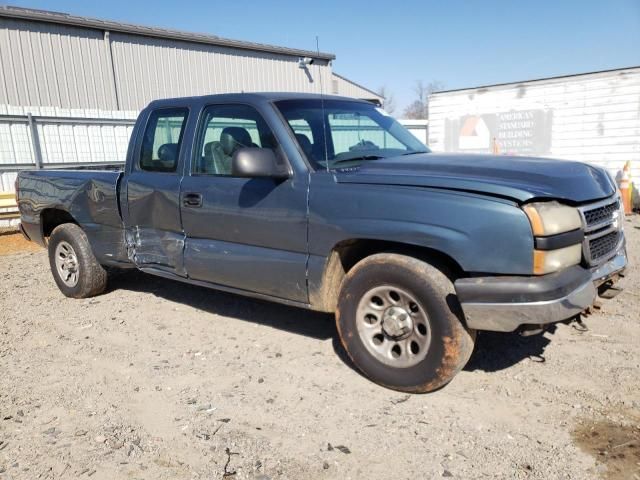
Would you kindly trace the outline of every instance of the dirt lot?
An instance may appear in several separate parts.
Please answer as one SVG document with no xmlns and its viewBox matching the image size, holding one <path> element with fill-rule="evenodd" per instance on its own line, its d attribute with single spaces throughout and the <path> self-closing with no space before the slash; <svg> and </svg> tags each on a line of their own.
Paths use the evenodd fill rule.
<svg viewBox="0 0 640 480">
<path fill-rule="evenodd" d="M 71 300 L 61 296 L 52 279 L 44 250 L 0 256 L 0 479 L 90 478 L 95 479 L 192 479 L 251 478 L 330 479 L 506 478 L 539 479 L 640 479 L 640 269 L 640 219 L 626 221 L 631 267 L 622 283 L 626 291 L 605 303 L 601 312 L 584 319 L 589 330 L 562 324 L 554 332 L 526 339 L 512 334 L 482 334 L 469 366 L 447 387 L 430 395 L 403 395 L 376 386 L 351 369 L 337 343 L 332 317 L 175 283 L 133 272 L 112 278 L 109 293 L 91 300 Z"/>
<path fill-rule="evenodd" d="M 11 232 L 0 232 L 0 256 L 24 252 L 39 251 L 41 248 L 35 243 L 27 241 L 22 234 Z"/>
</svg>

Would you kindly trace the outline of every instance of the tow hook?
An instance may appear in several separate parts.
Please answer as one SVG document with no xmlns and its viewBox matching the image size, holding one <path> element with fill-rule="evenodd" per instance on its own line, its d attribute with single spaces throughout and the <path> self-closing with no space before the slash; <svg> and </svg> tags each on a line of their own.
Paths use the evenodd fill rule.
<svg viewBox="0 0 640 480">
<path fill-rule="evenodd" d="M 598 296 L 605 299 L 611 299 L 615 297 L 623 291 L 624 289 L 614 284 L 616 282 L 611 280 L 604 283 L 598 287 Z"/>
</svg>

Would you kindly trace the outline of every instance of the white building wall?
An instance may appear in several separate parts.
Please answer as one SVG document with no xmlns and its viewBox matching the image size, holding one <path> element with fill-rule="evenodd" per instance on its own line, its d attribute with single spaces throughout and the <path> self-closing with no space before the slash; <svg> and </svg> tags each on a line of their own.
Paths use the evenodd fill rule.
<svg viewBox="0 0 640 480">
<path fill-rule="evenodd" d="M 426 145 L 428 144 L 428 128 L 429 122 L 428 120 L 414 119 L 398 119 L 398 122 L 402 124 L 408 130 L 421 142 Z"/>
<path fill-rule="evenodd" d="M 133 129 L 133 125 L 87 125 L 85 118 L 104 119 L 127 119 L 133 121 L 137 118 L 138 111 L 115 111 L 91 109 L 65 109 L 57 107 L 19 107 L 7 105 L 0 105 L 0 115 L 23 116 L 27 115 L 74 119 L 79 118 L 78 123 L 52 124 L 36 123 L 43 165 L 100 162 L 113 163 L 124 162 L 129 140 Z M 0 123 L 0 165 L 35 164 L 35 155 L 29 127 L 27 123 L 22 122 Z M 11 171 L 0 172 L 0 192 L 13 192 L 16 173 Z"/>
<path fill-rule="evenodd" d="M 430 97 L 429 144 L 436 151 L 491 152 L 495 141 L 501 153 L 528 154 L 538 156 L 580 160 L 604 166 L 616 176 L 627 160 L 632 160 L 633 176 L 640 182 L 640 67 L 619 70 L 448 92 L 436 93 Z M 475 138 L 470 134 L 475 126 Z"/>
</svg>

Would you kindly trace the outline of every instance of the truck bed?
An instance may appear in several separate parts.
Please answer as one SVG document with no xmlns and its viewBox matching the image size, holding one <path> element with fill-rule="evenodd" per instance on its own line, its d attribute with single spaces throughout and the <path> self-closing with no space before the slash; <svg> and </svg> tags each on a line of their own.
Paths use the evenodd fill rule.
<svg viewBox="0 0 640 480">
<path fill-rule="evenodd" d="M 45 170 L 52 171 L 58 170 L 63 171 L 117 171 L 121 172 L 124 170 L 125 164 L 124 162 L 113 162 L 109 163 L 92 163 L 81 165 L 74 165 L 71 167 L 66 167 L 57 165 L 55 168 L 47 169 Z"/>
<path fill-rule="evenodd" d="M 44 238 L 49 235 L 47 219 L 66 211 L 76 223 L 80 225 L 88 236 L 97 258 L 105 264 L 119 264 L 128 262 L 119 198 L 119 187 L 122 174 L 122 165 L 103 165 L 102 168 L 78 169 L 35 170 L 20 172 L 18 178 L 19 191 L 17 201 L 21 213 L 23 230 L 32 240 L 44 245 Z"/>
</svg>

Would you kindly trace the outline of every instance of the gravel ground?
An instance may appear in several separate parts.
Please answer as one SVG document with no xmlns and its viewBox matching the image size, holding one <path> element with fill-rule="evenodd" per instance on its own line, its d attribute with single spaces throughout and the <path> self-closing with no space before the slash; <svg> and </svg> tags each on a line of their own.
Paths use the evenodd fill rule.
<svg viewBox="0 0 640 480">
<path fill-rule="evenodd" d="M 489 478 L 544 479 L 640 479 L 640 284 L 640 217 L 626 221 L 631 266 L 621 284 L 627 289 L 584 321 L 588 329 L 563 324 L 541 336 L 524 338 L 513 334 L 482 334 L 469 365 L 447 387 L 429 395 L 405 395 L 378 387 L 353 370 L 336 341 L 332 317 L 217 292 L 132 272 L 112 277 L 108 294 L 86 301 L 63 298 L 53 282 L 44 250 L 0 257 L 0 479 L 90 478 L 95 479 L 344 479 Z"/>
</svg>

